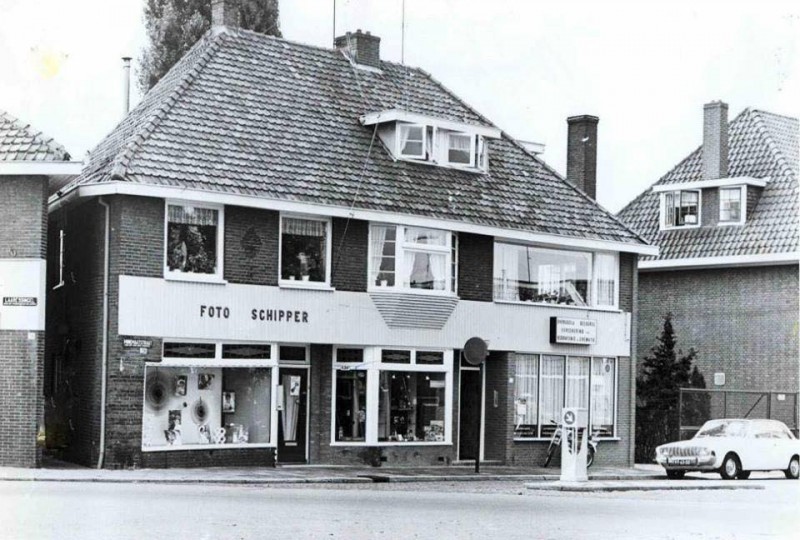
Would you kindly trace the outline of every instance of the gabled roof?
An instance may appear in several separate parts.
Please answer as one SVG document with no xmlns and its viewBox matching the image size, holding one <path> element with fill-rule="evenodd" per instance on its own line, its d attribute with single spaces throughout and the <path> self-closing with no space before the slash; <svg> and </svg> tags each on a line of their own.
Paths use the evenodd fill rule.
<svg viewBox="0 0 800 540">
<path fill-rule="evenodd" d="M 480 126 L 494 126 L 422 70 L 382 61 L 380 70 L 357 70 L 340 51 L 309 46 L 242 30 L 209 31 L 92 152 L 89 164 L 70 187 L 116 182 L 165 186 L 286 201 L 414 215 L 547 234 L 612 241 L 642 246 L 643 239 L 507 136 L 490 142 L 490 172 L 483 174 L 399 160 L 395 161 L 375 136 L 375 126 L 363 126 L 358 119 L 369 112 L 395 109 Z"/>
<path fill-rule="evenodd" d="M 20 121 L 8 113 L 0 110 L 0 162 L 22 161 L 27 162 L 69 161 L 70 157 L 64 147 L 31 126 Z"/>
<path fill-rule="evenodd" d="M 798 119 L 754 109 L 746 109 L 729 123 L 729 177 L 767 178 L 767 182 L 754 210 L 748 209 L 748 216 L 743 226 L 703 227 L 681 230 L 659 231 L 659 195 L 650 189 L 640 195 L 619 212 L 618 217 L 660 249 L 659 257 L 647 256 L 642 260 L 666 260 L 714 257 L 797 253 L 798 249 Z M 702 180 L 702 148 L 698 148 L 653 185 L 677 184 Z"/>
</svg>

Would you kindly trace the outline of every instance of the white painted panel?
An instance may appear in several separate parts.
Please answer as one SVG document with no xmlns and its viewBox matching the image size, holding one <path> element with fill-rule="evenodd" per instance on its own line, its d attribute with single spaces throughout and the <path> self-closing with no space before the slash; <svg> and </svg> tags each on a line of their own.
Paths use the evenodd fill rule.
<svg viewBox="0 0 800 540">
<path fill-rule="evenodd" d="M 541 306 L 465 301 L 460 301 L 442 330 L 403 328 L 389 328 L 367 293 L 286 289 L 275 287 L 229 284 L 225 285 L 168 281 L 163 279 L 120 276 L 119 333 L 123 335 L 192 339 L 257 341 L 338 344 L 460 348 L 469 337 L 479 336 L 488 341 L 491 349 L 498 350 L 628 356 L 630 344 L 625 338 L 627 319 L 624 313 Z M 597 321 L 597 341 L 591 345 L 549 344 L 550 316 L 591 319 Z M 272 320 L 267 320 L 268 313 L 272 313 Z"/>
<path fill-rule="evenodd" d="M 46 265 L 44 259 L 0 259 L 0 330 L 44 330 L 45 324 Z"/>
</svg>

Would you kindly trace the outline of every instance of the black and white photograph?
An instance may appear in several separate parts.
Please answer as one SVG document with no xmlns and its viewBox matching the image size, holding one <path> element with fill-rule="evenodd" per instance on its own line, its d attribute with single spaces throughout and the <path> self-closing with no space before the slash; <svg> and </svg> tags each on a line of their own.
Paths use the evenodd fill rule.
<svg viewBox="0 0 800 540">
<path fill-rule="evenodd" d="M 0 539 L 268 538 L 571 539 L 796 539 L 800 525 L 800 1 L 466 0 L 0 0 Z"/>
</svg>

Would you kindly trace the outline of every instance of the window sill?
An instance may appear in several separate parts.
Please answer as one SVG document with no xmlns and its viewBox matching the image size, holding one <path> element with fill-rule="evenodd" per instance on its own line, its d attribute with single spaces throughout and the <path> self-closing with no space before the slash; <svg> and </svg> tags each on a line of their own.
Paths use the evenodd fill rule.
<svg viewBox="0 0 800 540">
<path fill-rule="evenodd" d="M 720 227 L 742 226 L 746 223 L 739 221 L 735 222 L 718 222 L 716 226 Z"/>
<path fill-rule="evenodd" d="M 422 441 L 404 441 L 372 442 L 338 442 L 331 441 L 330 446 L 335 447 L 339 446 L 342 447 L 370 447 L 405 446 L 452 446 L 452 442 L 442 441 L 444 442 Z"/>
<path fill-rule="evenodd" d="M 552 437 L 540 438 L 514 437 L 512 442 L 547 442 L 549 443 L 552 439 Z M 600 442 L 618 442 L 622 440 L 620 437 L 605 437 L 603 438 L 598 438 L 597 441 Z"/>
<path fill-rule="evenodd" d="M 155 447 L 141 447 L 142 452 L 168 452 L 175 451 L 208 450 L 242 449 L 257 448 L 274 448 L 277 446 L 269 443 L 237 444 L 230 443 L 232 444 L 191 444 L 171 446 Z"/>
<path fill-rule="evenodd" d="M 590 306 L 577 306 L 561 304 L 555 304 L 536 302 L 532 302 L 508 300 L 501 300 L 495 299 L 493 303 L 502 304 L 521 305 L 539 307 L 545 307 L 569 309 L 585 311 L 594 311 L 616 313 L 622 313 L 623 311 L 618 308 L 614 307 Z"/>
<path fill-rule="evenodd" d="M 185 274 L 164 273 L 164 280 L 169 281 L 182 282 L 201 283 L 219 285 L 224 285 L 228 284 L 228 281 L 218 276 L 210 276 L 206 277 L 200 274 L 196 275 L 192 274 L 187 275 Z"/>
<path fill-rule="evenodd" d="M 290 289 L 315 290 L 319 291 L 334 292 L 335 288 L 326 283 L 319 283 L 307 281 L 287 280 L 279 280 L 279 288 Z"/>
<path fill-rule="evenodd" d="M 678 226 L 672 226 L 666 227 L 668 226 L 661 227 L 660 231 L 677 231 L 691 229 L 696 229 L 701 227 L 701 224 L 697 224 Z"/>
<path fill-rule="evenodd" d="M 367 292 L 372 293 L 404 294 L 409 295 L 421 295 L 435 297 L 458 299 L 457 294 L 450 292 L 424 289 L 402 288 L 388 286 L 384 287 L 375 286 L 373 287 L 368 287 Z"/>
</svg>

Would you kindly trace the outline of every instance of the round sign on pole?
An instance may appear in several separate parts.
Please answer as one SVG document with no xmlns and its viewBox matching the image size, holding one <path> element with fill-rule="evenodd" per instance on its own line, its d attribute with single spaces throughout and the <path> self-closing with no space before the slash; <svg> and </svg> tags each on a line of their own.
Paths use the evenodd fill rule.
<svg viewBox="0 0 800 540">
<path fill-rule="evenodd" d="M 466 343 L 463 350 L 463 354 L 468 363 L 472 365 L 481 365 L 484 361 L 488 354 L 488 346 L 485 340 L 478 337 L 471 337 Z"/>
</svg>

